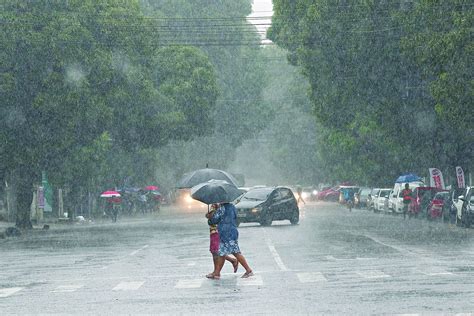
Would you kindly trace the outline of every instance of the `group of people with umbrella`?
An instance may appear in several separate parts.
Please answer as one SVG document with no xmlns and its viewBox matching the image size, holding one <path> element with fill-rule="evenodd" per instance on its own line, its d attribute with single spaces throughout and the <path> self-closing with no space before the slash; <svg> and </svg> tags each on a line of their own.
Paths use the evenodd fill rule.
<svg viewBox="0 0 474 316">
<path fill-rule="evenodd" d="M 186 175 L 179 185 L 184 186 L 191 186 L 191 197 L 208 205 L 208 210 L 206 216 L 210 230 L 210 251 L 213 258 L 214 270 L 205 276 L 210 279 L 220 279 L 222 269 L 226 260 L 232 263 L 234 272 L 237 272 L 239 264 L 246 269 L 241 278 L 247 278 L 253 276 L 253 272 L 240 250 L 238 242 L 239 233 L 237 227 L 237 211 L 232 202 L 238 198 L 242 193 L 237 187 L 235 179 L 229 174 L 221 170 L 205 168 L 193 172 L 193 173 Z"/>
<path fill-rule="evenodd" d="M 162 197 L 158 187 L 153 185 L 150 185 L 143 188 L 125 188 L 117 190 L 110 190 L 103 192 L 100 196 L 101 198 L 105 198 L 105 202 L 104 215 L 110 216 L 113 222 L 117 221 L 117 216 L 120 210 L 131 215 L 139 212 L 143 214 L 156 211 L 159 211 Z"/>
</svg>

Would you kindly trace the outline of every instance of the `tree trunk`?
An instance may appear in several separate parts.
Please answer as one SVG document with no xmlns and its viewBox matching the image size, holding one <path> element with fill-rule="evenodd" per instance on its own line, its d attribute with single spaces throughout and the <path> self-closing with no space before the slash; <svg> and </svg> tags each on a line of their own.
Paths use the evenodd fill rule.
<svg viewBox="0 0 474 316">
<path fill-rule="evenodd" d="M 17 197 L 17 204 L 16 223 L 16 227 L 22 229 L 31 229 L 33 228 L 32 224 L 30 220 L 30 209 L 33 196 L 33 174 L 26 175 L 21 172 L 18 174 Z"/>
</svg>

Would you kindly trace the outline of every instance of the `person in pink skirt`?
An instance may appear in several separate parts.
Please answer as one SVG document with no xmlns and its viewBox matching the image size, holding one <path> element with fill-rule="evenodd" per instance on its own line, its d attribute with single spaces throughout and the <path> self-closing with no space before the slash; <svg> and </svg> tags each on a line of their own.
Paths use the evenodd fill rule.
<svg viewBox="0 0 474 316">
<path fill-rule="evenodd" d="M 214 271 L 206 275 L 207 278 L 214 279 L 220 279 L 220 272 L 216 271 L 218 270 L 219 246 L 220 240 L 219 233 L 217 228 L 217 224 L 209 224 L 210 234 L 210 251 L 212 255 L 213 259 Z M 226 260 L 232 263 L 235 274 L 238 269 L 238 260 L 226 254 L 225 259 Z M 206 218 L 211 218 L 216 210 L 219 208 L 219 204 L 211 204 L 210 211 L 206 214 Z"/>
</svg>

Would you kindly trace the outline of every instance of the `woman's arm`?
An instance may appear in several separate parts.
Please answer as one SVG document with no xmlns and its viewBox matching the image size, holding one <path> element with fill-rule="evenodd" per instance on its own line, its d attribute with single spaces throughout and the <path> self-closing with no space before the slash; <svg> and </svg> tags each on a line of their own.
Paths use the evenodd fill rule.
<svg viewBox="0 0 474 316">
<path fill-rule="evenodd" d="M 225 208 L 222 206 L 218 208 L 210 218 L 209 217 L 208 223 L 213 225 L 218 224 L 221 220 L 224 214 Z"/>
</svg>

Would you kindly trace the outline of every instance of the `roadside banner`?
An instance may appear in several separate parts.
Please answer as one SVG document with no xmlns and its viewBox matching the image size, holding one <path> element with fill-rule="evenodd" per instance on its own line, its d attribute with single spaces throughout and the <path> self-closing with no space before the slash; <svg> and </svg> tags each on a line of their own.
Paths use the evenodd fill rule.
<svg viewBox="0 0 474 316">
<path fill-rule="evenodd" d="M 429 168 L 430 178 L 430 186 L 435 187 L 439 189 L 443 189 L 445 188 L 444 181 L 442 173 L 439 169 L 435 168 Z"/>
<path fill-rule="evenodd" d="M 457 166 L 456 169 L 456 173 L 457 183 L 459 188 L 465 188 L 465 180 L 464 173 L 463 169 L 459 166 Z"/>
<path fill-rule="evenodd" d="M 42 183 L 44 198 L 44 212 L 48 212 L 50 213 L 52 212 L 53 200 L 53 191 L 48 181 L 45 170 L 42 173 Z"/>
</svg>

